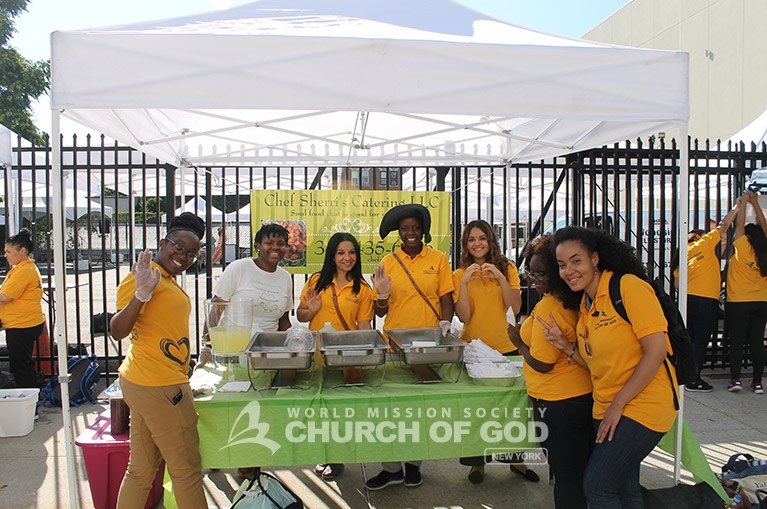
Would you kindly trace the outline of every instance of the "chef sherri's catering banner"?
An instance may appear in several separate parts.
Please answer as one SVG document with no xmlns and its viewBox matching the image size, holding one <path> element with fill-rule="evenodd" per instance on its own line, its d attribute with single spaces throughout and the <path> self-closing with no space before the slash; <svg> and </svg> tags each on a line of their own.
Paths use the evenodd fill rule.
<svg viewBox="0 0 767 509">
<path fill-rule="evenodd" d="M 373 273 L 375 267 L 385 255 L 397 249 L 401 242 L 396 232 L 390 232 L 384 241 L 380 238 L 379 227 L 382 217 L 388 210 L 397 205 L 415 203 L 424 205 L 431 214 L 431 247 L 448 255 L 450 244 L 450 194 L 445 192 L 384 191 L 348 190 L 252 190 L 251 195 L 251 210 L 253 241 L 255 247 L 255 234 L 263 224 L 275 222 L 284 226 L 289 232 L 287 253 L 280 265 L 290 272 L 297 274 L 310 274 L 320 270 L 325 256 L 325 248 L 330 237 L 337 232 L 348 232 L 355 236 L 359 242 L 364 273 Z"/>
</svg>

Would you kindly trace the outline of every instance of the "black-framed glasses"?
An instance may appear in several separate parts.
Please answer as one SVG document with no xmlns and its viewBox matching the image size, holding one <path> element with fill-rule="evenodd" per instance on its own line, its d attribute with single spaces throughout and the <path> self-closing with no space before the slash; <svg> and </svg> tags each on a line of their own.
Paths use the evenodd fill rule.
<svg viewBox="0 0 767 509">
<path fill-rule="evenodd" d="M 198 250 L 197 252 L 190 250 L 186 249 L 182 244 L 165 236 L 164 240 L 169 241 L 173 247 L 175 252 L 180 255 L 185 255 L 191 262 L 195 262 L 199 258 L 200 254 Z"/>
<path fill-rule="evenodd" d="M 588 327 L 587 325 L 584 329 L 583 337 L 584 341 L 584 348 L 588 357 L 592 359 L 592 353 L 589 341 L 589 334 Z"/>
<path fill-rule="evenodd" d="M 539 281 L 543 280 L 548 274 L 548 272 L 544 271 L 535 271 L 527 270 L 526 268 L 525 273 L 529 279 L 530 278 Z"/>
</svg>

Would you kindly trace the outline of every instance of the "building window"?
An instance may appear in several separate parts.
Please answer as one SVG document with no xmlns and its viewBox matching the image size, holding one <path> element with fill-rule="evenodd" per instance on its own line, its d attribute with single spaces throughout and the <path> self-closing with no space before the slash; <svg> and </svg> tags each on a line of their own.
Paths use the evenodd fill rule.
<svg viewBox="0 0 767 509">
<path fill-rule="evenodd" d="M 360 170 L 358 169 L 351 169 L 351 182 L 353 186 L 358 187 L 359 187 L 360 177 Z"/>
<path fill-rule="evenodd" d="M 380 169 L 380 184 L 382 187 L 386 187 L 387 183 L 387 171 L 386 169 L 382 169 L 381 171 Z"/>
<path fill-rule="evenodd" d="M 389 175 L 390 179 L 390 186 L 395 187 L 399 186 L 398 181 L 398 170 L 392 170 Z"/>
<path fill-rule="evenodd" d="M 362 169 L 362 187 L 366 187 L 370 186 L 370 180 L 369 169 Z"/>
</svg>

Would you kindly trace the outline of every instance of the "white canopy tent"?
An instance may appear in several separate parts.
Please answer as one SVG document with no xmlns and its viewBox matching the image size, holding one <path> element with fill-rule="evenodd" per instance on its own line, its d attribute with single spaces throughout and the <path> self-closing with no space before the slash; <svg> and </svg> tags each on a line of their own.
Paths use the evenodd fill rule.
<svg viewBox="0 0 767 509">
<path fill-rule="evenodd" d="M 131 25 L 52 33 L 51 43 L 54 167 L 59 170 L 59 114 L 73 119 L 162 160 L 181 167 L 215 165 L 382 166 L 500 164 L 546 158 L 675 128 L 680 130 L 681 163 L 680 208 L 687 210 L 688 55 L 682 52 L 627 48 L 551 36 L 504 23 L 448 0 L 392 0 L 385 2 L 350 0 L 263 0 L 225 11 Z M 683 297 L 686 291 L 686 260 L 680 260 Z M 55 238 L 63 239 L 63 223 L 56 221 Z M 56 341 L 66 345 L 66 330 L 59 328 Z M 679 231 L 688 231 L 685 217 Z M 60 360 L 60 371 L 65 372 L 65 360 Z"/>
<path fill-rule="evenodd" d="M 207 208 L 208 207 L 207 202 L 204 197 L 200 196 L 193 197 L 182 206 L 175 210 L 175 214 L 176 216 L 184 212 L 191 212 L 203 219 L 207 218 L 208 211 Z M 224 219 L 224 215 L 222 211 L 211 205 L 211 211 L 210 218 L 213 223 L 220 222 Z M 167 217 L 163 214 L 161 217 L 161 222 L 165 222 Z"/>
</svg>

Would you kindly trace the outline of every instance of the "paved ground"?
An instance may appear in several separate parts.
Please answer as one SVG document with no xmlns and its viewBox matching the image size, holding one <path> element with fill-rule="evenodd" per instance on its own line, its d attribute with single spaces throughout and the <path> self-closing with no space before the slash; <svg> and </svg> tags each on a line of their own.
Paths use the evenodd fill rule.
<svg viewBox="0 0 767 509">
<path fill-rule="evenodd" d="M 543 480 L 536 485 L 512 474 L 503 466 L 488 466 L 484 483 L 472 486 L 467 480 L 468 468 L 458 464 L 457 460 L 426 461 L 423 467 L 424 485 L 413 489 L 395 486 L 370 494 L 371 507 L 379 509 L 407 508 L 494 509 L 522 507 L 541 508 L 553 506 L 552 487 L 547 483 L 548 467 L 535 467 Z M 0 438 L 0 507 L 7 509 L 37 508 L 50 509 L 69 507 L 69 500 L 61 409 L 45 408 L 29 436 L 15 438 Z M 709 379 L 717 390 L 708 394 L 686 393 L 686 418 L 713 469 L 718 470 L 730 454 L 743 451 L 767 459 L 767 395 L 756 395 L 745 389 L 740 395 L 726 392 L 726 373 L 712 373 Z M 312 465 L 274 470 L 300 494 L 307 508 L 367 508 L 360 465 L 349 465 L 337 482 L 324 482 L 312 472 Z M 211 507 L 229 507 L 229 500 L 239 483 L 235 470 L 205 471 L 205 485 Z M 672 457 L 657 450 L 644 463 L 641 482 L 650 489 L 673 485 Z M 76 447 L 75 468 L 80 508 L 94 508 L 80 448 Z M 75 436 L 109 406 L 105 403 L 97 405 L 86 404 L 71 410 Z M 378 464 L 366 464 L 368 476 L 378 473 Z M 683 469 L 682 481 L 692 483 L 691 475 Z"/>
</svg>

